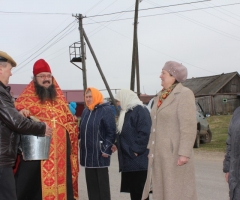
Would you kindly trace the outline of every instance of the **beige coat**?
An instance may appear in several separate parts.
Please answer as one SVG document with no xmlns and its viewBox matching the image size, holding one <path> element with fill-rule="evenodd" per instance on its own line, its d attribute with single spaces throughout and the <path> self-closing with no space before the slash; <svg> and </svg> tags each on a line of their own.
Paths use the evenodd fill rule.
<svg viewBox="0 0 240 200">
<path fill-rule="evenodd" d="M 150 150 L 149 155 L 148 174 L 143 193 L 142 199 L 146 199 L 151 188 L 153 192 L 152 199 L 155 200 L 197 200 L 195 180 L 195 173 L 193 155 L 193 147 L 196 136 L 197 125 L 196 118 L 196 112 L 195 99 L 192 91 L 185 87 L 184 88 L 180 82 L 157 110 L 158 96 L 154 100 L 154 104 L 151 112 L 152 124 L 151 132 L 148 147 Z M 181 166 L 177 166 L 177 162 L 179 155 L 182 155 L 190 158 L 188 163 Z"/>
</svg>

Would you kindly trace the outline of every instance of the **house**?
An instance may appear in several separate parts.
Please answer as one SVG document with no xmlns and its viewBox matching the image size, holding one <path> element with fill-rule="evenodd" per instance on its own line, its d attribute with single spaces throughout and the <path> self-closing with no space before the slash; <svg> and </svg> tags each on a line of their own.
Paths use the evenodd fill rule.
<svg viewBox="0 0 240 200">
<path fill-rule="evenodd" d="M 77 103 L 76 114 L 77 117 L 80 117 L 84 108 L 84 91 L 82 90 L 62 90 L 62 91 L 68 102 L 69 102 L 73 101 Z M 23 91 L 26 88 L 27 84 L 9 84 L 9 85 L 11 88 L 11 95 L 16 99 Z"/>
<path fill-rule="evenodd" d="M 157 95 L 151 95 L 141 94 L 139 98 L 143 103 L 143 104 L 147 105 L 151 99 L 155 97 Z"/>
<path fill-rule="evenodd" d="M 200 104 L 205 112 L 212 115 L 225 114 L 232 114 L 237 107 L 240 106 L 240 77 L 238 72 L 231 72 L 233 73 L 228 73 L 211 76 L 203 77 L 199 77 L 188 79 L 182 84 L 191 89 L 195 95 L 196 99 Z"/>
</svg>

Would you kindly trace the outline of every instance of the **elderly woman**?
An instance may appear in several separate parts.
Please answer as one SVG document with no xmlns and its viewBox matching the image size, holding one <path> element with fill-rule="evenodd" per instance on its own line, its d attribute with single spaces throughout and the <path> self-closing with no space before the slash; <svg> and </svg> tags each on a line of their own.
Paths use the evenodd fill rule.
<svg viewBox="0 0 240 200">
<path fill-rule="evenodd" d="M 183 65 L 173 61 L 168 61 L 164 66 L 160 76 L 162 89 L 154 100 L 154 104 L 151 111 L 151 116 L 152 122 L 151 133 L 148 145 L 150 151 L 149 154 L 148 175 L 144 190 L 142 199 L 147 199 L 150 189 L 153 192 L 152 197 L 153 200 L 196 200 L 197 198 L 196 194 L 195 175 L 193 156 L 193 147 L 196 136 L 196 127 L 195 100 L 193 92 L 189 89 L 183 86 L 181 82 L 185 81 L 187 77 L 187 69 Z"/>
<path fill-rule="evenodd" d="M 85 174 L 87 186 L 89 200 L 110 200 L 110 190 L 108 168 L 110 164 L 110 156 L 112 152 L 111 149 L 114 142 L 115 142 L 116 132 L 115 118 L 111 107 L 109 103 L 104 103 L 103 96 L 100 91 L 94 88 L 87 88 L 85 95 L 85 101 L 87 108 L 85 108 L 82 114 L 80 125 L 80 165 L 85 167 Z"/>
<path fill-rule="evenodd" d="M 121 89 L 117 94 L 115 98 L 117 102 L 121 107 L 121 111 L 119 116 L 117 129 L 118 133 L 117 143 L 119 163 L 119 168 L 122 176 L 120 192 L 126 192 L 130 193 L 131 200 L 141 200 L 143 190 L 147 175 L 148 158 L 147 157 L 149 152 L 147 148 L 150 132 L 151 125 L 151 121 L 150 114 L 148 110 L 139 99 L 137 95 L 133 91 L 129 90 Z"/>
</svg>

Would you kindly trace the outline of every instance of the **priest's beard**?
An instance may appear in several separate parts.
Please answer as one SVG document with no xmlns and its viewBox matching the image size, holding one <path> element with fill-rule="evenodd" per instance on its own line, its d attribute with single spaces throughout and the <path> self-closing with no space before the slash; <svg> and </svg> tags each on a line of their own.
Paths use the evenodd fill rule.
<svg viewBox="0 0 240 200">
<path fill-rule="evenodd" d="M 34 80 L 34 84 L 35 90 L 37 95 L 41 101 L 41 103 L 44 103 L 46 100 L 53 101 L 55 100 L 57 95 L 56 90 L 54 84 L 51 85 L 47 88 L 44 87 L 40 85 L 35 81 Z"/>
</svg>

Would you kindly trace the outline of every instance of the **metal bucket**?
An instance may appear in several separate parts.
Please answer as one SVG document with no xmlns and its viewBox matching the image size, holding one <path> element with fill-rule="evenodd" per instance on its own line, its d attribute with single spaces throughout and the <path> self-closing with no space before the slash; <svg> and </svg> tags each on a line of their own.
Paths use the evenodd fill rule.
<svg viewBox="0 0 240 200">
<path fill-rule="evenodd" d="M 51 138 L 46 136 L 45 137 L 41 137 L 30 135 L 21 135 L 21 143 L 23 155 L 23 159 L 26 160 L 46 160 L 49 158 L 49 154 Z"/>
</svg>

